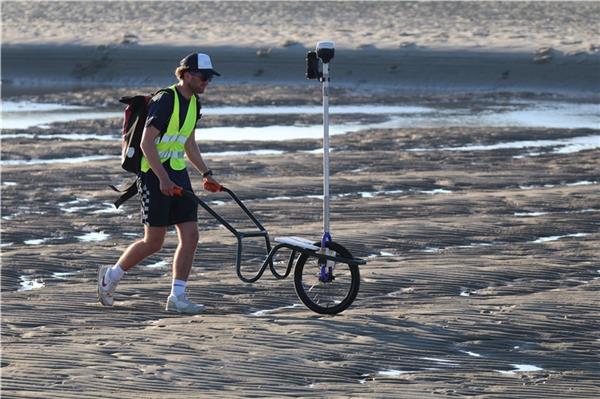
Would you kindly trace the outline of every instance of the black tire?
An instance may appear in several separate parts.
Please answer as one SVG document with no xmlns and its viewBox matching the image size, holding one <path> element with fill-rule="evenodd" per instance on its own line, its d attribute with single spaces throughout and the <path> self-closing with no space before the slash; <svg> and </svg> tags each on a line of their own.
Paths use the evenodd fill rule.
<svg viewBox="0 0 600 399">
<path fill-rule="evenodd" d="M 335 279 L 330 282 L 321 282 L 318 277 L 320 268 L 318 258 L 302 254 L 298 259 L 295 267 L 294 278 L 295 290 L 300 300 L 310 309 L 319 314 L 336 314 L 341 312 L 349 307 L 355 299 L 359 291 L 360 279 L 359 266 L 342 263 L 336 263 L 334 271 Z M 333 242 L 328 242 L 327 247 L 343 257 L 352 258 L 351 253 L 340 244 Z M 335 288 L 338 293 L 334 298 L 333 294 Z M 314 245 L 321 246 L 320 242 Z"/>
</svg>

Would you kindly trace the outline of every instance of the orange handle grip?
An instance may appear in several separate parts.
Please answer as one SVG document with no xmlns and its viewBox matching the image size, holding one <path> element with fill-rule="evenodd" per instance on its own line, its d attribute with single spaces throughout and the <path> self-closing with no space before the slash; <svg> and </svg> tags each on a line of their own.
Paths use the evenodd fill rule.
<svg viewBox="0 0 600 399">
<path fill-rule="evenodd" d="M 180 187 L 176 186 L 173 190 L 173 195 L 177 197 L 182 197 L 184 193 L 183 189 Z"/>
<path fill-rule="evenodd" d="M 205 181 L 203 184 L 204 189 L 211 192 L 218 192 L 222 191 L 223 186 L 217 183 Z"/>
</svg>

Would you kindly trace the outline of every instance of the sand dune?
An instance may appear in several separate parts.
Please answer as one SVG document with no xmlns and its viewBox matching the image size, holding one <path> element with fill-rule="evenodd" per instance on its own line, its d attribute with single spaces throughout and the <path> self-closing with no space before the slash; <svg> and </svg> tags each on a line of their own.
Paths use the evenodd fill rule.
<svg viewBox="0 0 600 399">
<path fill-rule="evenodd" d="M 600 12 L 598 2 L 200 2 L 183 2 L 174 7 L 169 3 L 146 2 L 3 2 L 2 7 L 2 92 L 4 96 L 22 93 L 63 91 L 95 87 L 163 86 L 170 83 L 179 59 L 194 51 L 209 52 L 223 77 L 218 81 L 223 84 L 302 84 L 305 80 L 305 54 L 320 40 L 334 40 L 338 49 L 333 75 L 337 83 L 361 90 L 374 86 L 412 93 L 427 93 L 483 90 L 490 91 L 536 91 L 596 94 L 599 90 L 600 34 L 595 18 Z"/>
<path fill-rule="evenodd" d="M 54 2 L 4 2 L 2 6 L 3 16 L 2 41 L 7 44 L 24 43 L 63 43 L 100 45 L 117 44 L 144 45 L 221 46 L 237 45 L 243 47 L 263 48 L 266 53 L 269 48 L 301 46 L 313 47 L 315 42 L 324 38 L 336 41 L 338 46 L 350 49 L 427 47 L 432 48 L 492 48 L 534 52 L 540 47 L 552 47 L 563 52 L 576 51 L 594 52 L 598 50 L 600 33 L 595 22 L 600 9 L 597 2 L 346 2 L 182 2 L 174 6 L 169 3 L 133 1 L 129 2 Z"/>
</svg>

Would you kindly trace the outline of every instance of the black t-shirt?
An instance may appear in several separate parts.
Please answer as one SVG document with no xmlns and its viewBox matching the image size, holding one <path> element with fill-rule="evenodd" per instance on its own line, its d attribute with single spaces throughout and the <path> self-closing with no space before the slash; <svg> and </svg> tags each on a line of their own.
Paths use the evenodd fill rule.
<svg viewBox="0 0 600 399">
<path fill-rule="evenodd" d="M 174 105 L 174 97 L 173 90 L 167 89 L 160 92 L 153 97 L 149 104 L 148 113 L 145 126 L 153 126 L 160 131 L 161 134 L 166 132 L 170 118 L 172 114 Z M 188 111 L 189 101 L 176 88 L 176 92 L 178 96 L 180 112 L 179 119 L 180 124 L 179 129 L 183 126 Z M 197 103 L 197 116 L 196 123 L 201 117 L 201 104 L 199 99 L 196 95 Z"/>
</svg>

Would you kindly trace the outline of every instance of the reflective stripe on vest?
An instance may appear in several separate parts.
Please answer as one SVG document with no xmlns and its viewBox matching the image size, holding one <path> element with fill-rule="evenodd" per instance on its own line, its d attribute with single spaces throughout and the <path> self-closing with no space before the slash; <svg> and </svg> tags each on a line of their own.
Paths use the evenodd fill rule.
<svg viewBox="0 0 600 399">
<path fill-rule="evenodd" d="M 161 151 L 159 152 L 158 153 L 160 158 L 165 160 L 169 158 L 183 158 L 186 152 L 182 151 Z"/>
<path fill-rule="evenodd" d="M 187 137 L 181 136 L 168 136 L 164 135 L 162 138 L 158 137 L 155 140 L 155 144 L 159 144 L 160 142 L 165 143 L 167 143 L 177 141 L 183 144 L 185 144 Z"/>
<path fill-rule="evenodd" d="M 195 129 L 197 114 L 196 95 L 191 96 L 183 126 L 179 130 L 180 111 L 179 98 L 174 84 L 168 88 L 173 91 L 174 99 L 173 110 L 166 130 L 161 139 L 159 136 L 155 141 L 156 147 L 161 164 L 168 160 L 170 165 L 173 170 L 183 170 L 186 166 L 184 157 L 185 153 L 185 143 Z M 144 156 L 141 161 L 141 171 L 146 172 L 150 169 L 150 165 Z"/>
</svg>

